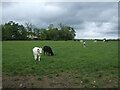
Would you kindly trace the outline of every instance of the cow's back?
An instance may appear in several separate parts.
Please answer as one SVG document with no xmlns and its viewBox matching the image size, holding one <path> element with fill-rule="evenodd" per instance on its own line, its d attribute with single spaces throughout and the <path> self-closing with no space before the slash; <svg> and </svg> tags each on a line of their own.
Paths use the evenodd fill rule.
<svg viewBox="0 0 120 90">
<path fill-rule="evenodd" d="M 45 51 L 50 51 L 52 49 L 48 46 L 44 46 L 43 49 Z"/>
<path fill-rule="evenodd" d="M 36 54 L 37 54 L 37 50 L 39 49 L 41 54 L 42 52 L 42 48 L 36 47 L 33 48 L 33 53 Z"/>
</svg>

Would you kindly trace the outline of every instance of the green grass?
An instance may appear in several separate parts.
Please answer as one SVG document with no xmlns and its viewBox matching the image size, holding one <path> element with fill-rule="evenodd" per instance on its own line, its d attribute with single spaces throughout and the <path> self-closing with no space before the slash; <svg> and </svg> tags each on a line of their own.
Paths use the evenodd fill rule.
<svg viewBox="0 0 120 90">
<path fill-rule="evenodd" d="M 3 53 L 2 57 L 3 75 L 43 75 L 56 74 L 62 72 L 72 72 L 74 71 L 78 73 L 92 73 L 100 71 L 103 71 L 103 73 L 98 74 L 97 77 L 102 77 L 105 73 L 105 75 L 114 74 L 116 77 L 118 73 L 118 42 L 116 41 L 111 41 L 103 43 L 102 41 L 95 43 L 92 41 L 87 41 L 87 48 L 84 48 L 82 43 L 81 43 L 74 41 L 3 41 Z M 45 46 L 46 45 L 51 46 L 55 54 L 54 56 L 50 56 L 44 55 L 42 52 L 41 61 L 39 62 L 34 60 L 32 52 L 32 48 L 36 46 L 41 47 Z"/>
</svg>

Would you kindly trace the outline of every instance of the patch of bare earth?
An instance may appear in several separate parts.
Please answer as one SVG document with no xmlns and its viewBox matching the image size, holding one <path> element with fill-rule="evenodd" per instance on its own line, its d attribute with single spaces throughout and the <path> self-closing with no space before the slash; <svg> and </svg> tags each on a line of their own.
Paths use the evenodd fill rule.
<svg viewBox="0 0 120 90">
<path fill-rule="evenodd" d="M 94 79 L 89 78 L 89 77 L 86 79 L 85 75 L 68 73 L 61 73 L 59 74 L 55 74 L 43 76 L 35 76 L 31 75 L 25 76 L 3 76 L 3 88 L 91 88 L 95 87 L 96 89 L 96 87 L 101 88 L 99 87 L 104 88 L 109 88 L 118 87 L 118 78 L 110 77 L 112 76 L 102 77 Z"/>
</svg>

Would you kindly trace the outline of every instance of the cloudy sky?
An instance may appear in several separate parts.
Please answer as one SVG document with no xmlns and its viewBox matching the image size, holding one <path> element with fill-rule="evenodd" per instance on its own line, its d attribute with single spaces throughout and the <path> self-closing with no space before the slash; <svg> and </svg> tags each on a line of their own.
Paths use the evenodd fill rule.
<svg viewBox="0 0 120 90">
<path fill-rule="evenodd" d="M 90 39 L 97 38 L 118 38 L 118 3 L 116 2 L 15 2 L 3 2 L 2 5 L 2 22 L 3 24 L 11 20 L 19 23 L 24 25 L 25 23 L 30 22 L 37 27 L 42 28 L 47 28 L 49 24 L 53 24 L 57 27 L 59 23 L 63 23 L 64 25 L 68 25 L 74 28 L 76 32 L 76 37 L 74 38 L 92 38 Z"/>
</svg>

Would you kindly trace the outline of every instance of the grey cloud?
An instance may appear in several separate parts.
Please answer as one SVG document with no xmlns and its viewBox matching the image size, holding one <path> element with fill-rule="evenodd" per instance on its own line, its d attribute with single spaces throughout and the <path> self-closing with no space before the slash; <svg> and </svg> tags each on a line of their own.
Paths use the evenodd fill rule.
<svg viewBox="0 0 120 90">
<path fill-rule="evenodd" d="M 97 37 L 103 37 L 104 35 L 108 36 L 107 35 L 106 33 L 113 32 L 113 33 L 117 31 L 117 19 L 118 15 L 117 10 L 118 10 L 117 3 L 109 2 L 73 2 L 75 3 L 71 2 L 57 3 L 56 2 L 52 3 L 53 2 L 47 3 L 49 2 L 45 3 L 45 2 L 43 3 L 3 3 L 3 23 L 8 21 L 11 20 L 24 24 L 27 22 L 31 22 L 33 24 L 37 27 L 43 28 L 47 28 L 48 25 L 52 23 L 56 25 L 60 23 L 64 23 L 62 24 L 73 26 L 76 30 L 77 34 L 77 38 L 79 38 L 82 36 L 81 33 L 83 33 L 83 36 L 82 38 L 93 37 L 93 36 Z M 110 26 L 110 28 L 104 26 L 105 23 L 109 23 L 113 26 Z M 93 33 L 93 35 L 87 33 Z M 94 21 L 95 25 L 92 24 Z M 107 28 L 111 30 L 104 29 Z M 95 29 L 96 27 L 96 31 Z M 115 37 L 115 34 L 114 35 Z"/>
<path fill-rule="evenodd" d="M 5 8 L 13 7 L 15 5 L 19 3 L 17 2 L 13 2 L 15 3 L 9 2 L 0 2 L 2 3 L 2 7 Z"/>
</svg>

